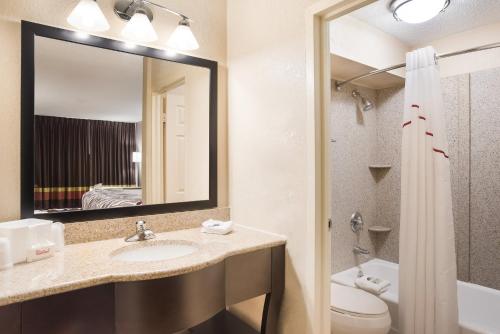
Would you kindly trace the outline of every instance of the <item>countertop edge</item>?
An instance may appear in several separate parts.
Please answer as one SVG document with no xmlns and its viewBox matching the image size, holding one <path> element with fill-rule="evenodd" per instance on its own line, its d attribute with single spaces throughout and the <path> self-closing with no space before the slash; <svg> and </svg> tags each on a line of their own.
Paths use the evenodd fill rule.
<svg viewBox="0 0 500 334">
<path fill-rule="evenodd" d="M 141 272 L 132 274 L 116 274 L 111 272 L 107 275 L 98 276 L 76 282 L 70 282 L 62 284 L 56 284 L 48 288 L 33 289 L 32 291 L 11 294 L 11 295 L 0 296 L 0 307 L 31 300 L 92 287 L 107 284 L 151 280 L 171 277 L 185 274 L 203 269 L 221 262 L 232 256 L 248 253 L 264 249 L 286 245 L 286 239 L 282 239 L 255 246 L 230 251 L 195 265 L 187 265 L 182 267 L 160 271 Z"/>
</svg>

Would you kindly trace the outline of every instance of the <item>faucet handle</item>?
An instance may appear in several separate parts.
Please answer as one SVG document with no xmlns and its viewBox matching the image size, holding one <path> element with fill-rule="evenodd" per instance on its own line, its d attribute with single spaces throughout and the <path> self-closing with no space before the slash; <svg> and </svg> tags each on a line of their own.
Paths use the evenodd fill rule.
<svg viewBox="0 0 500 334">
<path fill-rule="evenodd" d="M 351 229 L 354 233 L 357 233 L 363 229 L 363 225 L 364 225 L 363 219 L 360 212 L 354 212 L 351 217 L 350 221 Z"/>
<path fill-rule="evenodd" d="M 145 221 L 141 220 L 140 220 L 136 222 L 136 231 L 138 232 L 142 232 L 146 230 L 146 225 Z"/>
</svg>

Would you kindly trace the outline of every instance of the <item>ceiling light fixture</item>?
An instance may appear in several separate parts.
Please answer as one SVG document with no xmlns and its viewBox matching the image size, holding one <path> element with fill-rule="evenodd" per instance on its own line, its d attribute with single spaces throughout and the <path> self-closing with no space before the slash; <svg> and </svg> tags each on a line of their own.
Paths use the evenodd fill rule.
<svg viewBox="0 0 500 334">
<path fill-rule="evenodd" d="M 389 8 L 392 12 L 395 19 L 397 20 L 415 24 L 427 21 L 433 18 L 446 9 L 450 5 L 450 0 L 392 0 L 389 6 Z"/>
<path fill-rule="evenodd" d="M 154 6 L 177 16 L 181 19 L 177 27 L 171 35 L 167 43 L 168 47 L 181 51 L 189 51 L 198 49 L 199 45 L 190 27 L 192 21 L 189 17 L 158 4 L 145 0 L 119 0 L 115 2 L 114 11 L 122 20 L 129 21 L 121 34 L 128 39 L 132 39 L 135 42 L 150 42 L 156 40 L 157 36 L 151 23 L 153 19 L 153 13 L 147 5 Z"/>
<path fill-rule="evenodd" d="M 106 18 L 95 0 L 80 0 L 67 18 L 67 22 L 73 26 L 86 32 L 99 32 L 108 30 L 110 27 L 108 22 Z"/>
</svg>

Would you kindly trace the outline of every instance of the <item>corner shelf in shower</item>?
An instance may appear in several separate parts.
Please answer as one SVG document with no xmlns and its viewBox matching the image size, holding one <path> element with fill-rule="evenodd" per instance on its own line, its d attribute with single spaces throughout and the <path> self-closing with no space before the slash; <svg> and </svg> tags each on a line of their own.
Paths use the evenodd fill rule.
<svg viewBox="0 0 500 334">
<path fill-rule="evenodd" d="M 368 166 L 371 173 L 376 182 L 378 182 L 384 178 L 389 171 L 389 169 L 393 166 L 389 164 L 372 164 Z"/>
<path fill-rule="evenodd" d="M 377 170 L 384 169 L 389 169 L 393 166 L 389 164 L 373 164 L 368 166 L 371 169 Z"/>
<path fill-rule="evenodd" d="M 383 226 L 379 226 L 375 225 L 376 226 L 372 226 L 368 227 L 368 231 L 378 233 L 387 233 L 393 230 L 391 229 L 393 228 Z"/>
</svg>

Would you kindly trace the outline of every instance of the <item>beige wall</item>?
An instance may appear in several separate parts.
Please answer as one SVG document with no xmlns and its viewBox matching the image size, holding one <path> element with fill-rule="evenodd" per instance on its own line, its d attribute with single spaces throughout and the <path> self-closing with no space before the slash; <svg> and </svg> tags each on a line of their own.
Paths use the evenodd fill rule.
<svg viewBox="0 0 500 334">
<path fill-rule="evenodd" d="M 500 40 L 500 22 L 483 26 L 448 36 L 444 38 L 427 43 L 417 47 L 423 47 L 427 45 L 433 45 L 438 54 L 440 54 L 457 51 L 493 43 L 498 43 Z M 470 73 L 491 68 L 500 67 L 500 49 L 496 49 L 456 56 L 449 58 L 439 60 L 441 77 L 454 76 L 460 74 Z"/>
<path fill-rule="evenodd" d="M 2 162 L 0 169 L 0 221 L 17 218 L 19 216 L 20 120 L 20 20 L 26 20 L 59 27 L 70 28 L 65 20 L 77 1 L 63 0 L 46 0 L 42 1 L 24 0 L 2 0 L 0 6 L 0 41 L 1 45 L 0 70 L 2 77 L 0 81 L 0 155 Z M 219 206 L 227 205 L 227 199 L 226 108 L 225 76 L 226 72 L 226 0 L 193 0 L 189 1 L 177 0 L 160 2 L 193 18 L 195 22 L 192 28 L 200 44 L 200 49 L 191 54 L 218 61 L 219 66 Z M 163 48 L 169 34 L 176 26 L 178 19 L 174 16 L 158 11 L 153 23 L 159 35 L 159 40 L 149 46 Z M 98 0 L 112 28 L 102 36 L 121 40 L 120 31 L 125 24 L 112 13 L 113 0 Z"/>
<path fill-rule="evenodd" d="M 347 58 L 357 62 L 377 69 L 389 67 L 405 61 L 406 54 L 410 49 L 409 47 L 391 35 L 377 29 L 370 25 L 351 16 L 347 15 L 334 20 L 329 24 L 330 40 L 330 49 L 333 54 Z M 404 69 L 401 69 L 390 72 L 404 77 Z M 359 73 L 353 73 L 353 77 Z"/>
<path fill-rule="evenodd" d="M 231 0 L 228 4 L 228 39 L 229 131 L 231 216 L 234 222 L 286 235 L 288 239 L 286 262 L 286 286 L 279 326 L 279 333 L 294 334 L 304 334 L 311 331 L 311 319 L 308 313 L 314 292 L 309 290 L 308 281 L 314 279 L 314 273 L 308 271 L 308 265 L 313 259 L 307 258 L 308 250 L 306 238 L 308 223 L 306 219 L 307 199 L 306 123 L 307 119 L 306 106 L 306 8 L 315 2 L 311 0 L 255 0 L 251 1 Z M 253 314 L 259 316 L 257 309 Z"/>
<path fill-rule="evenodd" d="M 12 219 L 18 217 L 20 208 L 19 206 L 20 174 L 19 170 L 20 152 L 20 138 L 19 134 L 20 120 L 20 49 L 20 33 L 18 25 L 12 22 L 0 21 L 0 44 L 2 48 L 0 60 L 0 73 L 2 73 L 2 78 L 10 78 L 0 80 L 0 157 L 2 162 L 0 166 L 0 219 Z"/>
<path fill-rule="evenodd" d="M 457 51 L 498 42 L 500 34 L 500 22 L 494 24 L 486 25 L 451 35 L 419 45 L 407 45 L 390 35 L 370 25 L 351 16 L 347 15 L 334 20 L 330 24 L 330 37 L 331 53 L 374 68 L 381 69 L 401 63 L 405 61 L 405 53 L 412 50 L 430 45 L 434 47 L 439 54 Z M 439 60 L 441 77 L 448 77 L 493 68 L 500 66 L 500 49 L 478 52 Z M 404 68 L 390 72 L 397 75 L 404 76 Z M 352 76 L 358 74 L 353 72 Z"/>
</svg>

